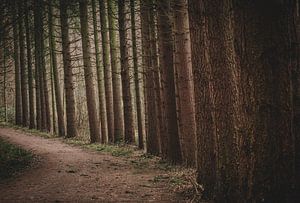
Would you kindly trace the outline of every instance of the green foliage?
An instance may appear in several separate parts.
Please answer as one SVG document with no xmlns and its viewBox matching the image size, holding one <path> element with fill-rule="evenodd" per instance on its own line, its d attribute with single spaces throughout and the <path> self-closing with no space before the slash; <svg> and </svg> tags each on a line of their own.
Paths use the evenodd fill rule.
<svg viewBox="0 0 300 203">
<path fill-rule="evenodd" d="M 2 181 L 11 177 L 18 172 L 29 166 L 32 161 L 33 157 L 31 153 L 9 143 L 2 139 L 0 139 L 0 181 Z"/>
</svg>

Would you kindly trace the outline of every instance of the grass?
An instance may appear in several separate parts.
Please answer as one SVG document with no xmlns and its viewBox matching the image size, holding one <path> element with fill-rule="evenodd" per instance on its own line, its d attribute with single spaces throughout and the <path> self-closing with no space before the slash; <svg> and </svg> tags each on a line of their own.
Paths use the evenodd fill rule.
<svg viewBox="0 0 300 203">
<path fill-rule="evenodd" d="M 0 139 L 0 182 L 9 178 L 21 171 L 30 165 L 33 159 L 33 155 L 31 153 L 11 144 L 6 141 L 2 139 Z"/>
<path fill-rule="evenodd" d="M 118 145 L 113 145 L 95 144 L 96 143 L 91 144 L 85 141 L 73 139 L 66 139 L 65 142 L 72 145 L 79 146 L 84 147 L 82 148 L 89 149 L 94 151 L 105 152 L 109 153 L 113 156 L 118 157 L 128 157 L 133 154 L 134 150 L 131 148 Z"/>
</svg>

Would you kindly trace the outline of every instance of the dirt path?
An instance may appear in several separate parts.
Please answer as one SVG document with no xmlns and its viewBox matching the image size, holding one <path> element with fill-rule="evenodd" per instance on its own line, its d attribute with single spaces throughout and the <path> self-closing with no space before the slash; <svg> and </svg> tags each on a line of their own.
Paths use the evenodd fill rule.
<svg viewBox="0 0 300 203">
<path fill-rule="evenodd" d="M 156 177 L 164 173 L 164 171 L 157 169 L 147 169 L 140 172 L 128 162 L 125 158 L 115 157 L 105 153 L 98 153 L 65 144 L 60 139 L 47 139 L 31 135 L 15 130 L 4 128 L 0 128 L 0 137 L 31 151 L 41 157 L 41 161 L 38 166 L 26 171 L 15 179 L 5 184 L 0 185 L 0 202 L 104 202 L 146 202 L 150 201 L 155 202 L 177 202 L 182 200 L 180 197 L 170 190 L 167 183 L 151 181 Z"/>
</svg>

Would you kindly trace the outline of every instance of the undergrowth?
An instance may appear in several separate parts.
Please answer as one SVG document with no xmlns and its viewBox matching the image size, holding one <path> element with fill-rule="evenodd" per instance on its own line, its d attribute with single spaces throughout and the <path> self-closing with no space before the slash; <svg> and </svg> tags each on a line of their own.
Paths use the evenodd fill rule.
<svg viewBox="0 0 300 203">
<path fill-rule="evenodd" d="M 33 159 L 33 154 L 25 150 L 24 150 L 17 146 L 15 146 L 2 139 L 0 139 L 0 182 L 9 178 L 21 171 L 30 165 Z"/>
</svg>

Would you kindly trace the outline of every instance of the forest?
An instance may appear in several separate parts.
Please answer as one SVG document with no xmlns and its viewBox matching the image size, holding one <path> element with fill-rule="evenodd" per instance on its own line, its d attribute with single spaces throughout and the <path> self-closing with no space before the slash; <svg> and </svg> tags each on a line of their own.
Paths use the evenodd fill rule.
<svg viewBox="0 0 300 203">
<path fill-rule="evenodd" d="M 170 164 L 195 169 L 197 185 L 201 185 L 202 200 L 220 202 L 299 202 L 300 180 L 300 52 L 299 46 L 300 32 L 300 0 L 2 0 L 0 6 L 0 121 L 54 135 L 67 139 L 72 138 L 105 145 L 114 145 L 124 144 L 136 147 L 146 153 L 160 158 Z"/>
</svg>

